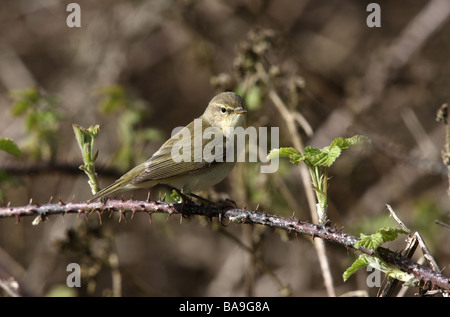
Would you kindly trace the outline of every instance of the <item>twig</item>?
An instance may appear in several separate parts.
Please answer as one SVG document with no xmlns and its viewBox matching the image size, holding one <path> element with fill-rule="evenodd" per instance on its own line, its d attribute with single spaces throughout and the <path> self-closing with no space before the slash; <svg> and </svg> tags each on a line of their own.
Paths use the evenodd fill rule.
<svg viewBox="0 0 450 317">
<path fill-rule="evenodd" d="M 438 220 L 435 220 L 435 223 L 440 225 L 448 229 L 450 229 L 450 225 L 445 223 Z"/>
<path fill-rule="evenodd" d="M 267 86 L 269 91 L 268 96 L 282 116 L 285 123 L 292 138 L 294 147 L 300 151 L 304 151 L 304 145 L 300 136 L 297 130 L 295 118 L 288 109 L 278 94 L 272 86 L 267 72 L 261 63 L 257 63 L 256 66 L 257 72 L 259 76 Z M 321 268 L 325 286 L 327 290 L 328 295 L 333 297 L 337 294 L 334 289 L 333 281 L 329 264 L 326 254 L 325 246 L 322 240 L 318 240 L 314 245 L 316 250 Z M 315 195 L 311 185 L 308 168 L 303 164 L 299 165 L 299 170 L 309 206 L 310 212 L 313 222 L 317 223 L 319 222 L 319 218 L 317 214 Z"/>
<path fill-rule="evenodd" d="M 411 108 L 408 108 L 401 112 L 401 116 L 404 122 L 411 134 L 414 138 L 420 151 L 420 157 L 427 160 L 433 160 L 439 156 L 439 152 L 436 148 L 429 134 L 428 135 L 423 126 L 418 119 L 417 116 Z"/>
<path fill-rule="evenodd" d="M 291 136 L 292 136 L 294 145 L 298 150 L 303 151 L 304 147 L 295 125 L 295 119 L 290 113 L 277 93 L 273 88 L 270 88 L 269 93 L 269 97 L 276 106 L 286 123 Z M 314 245 L 319 259 L 325 286 L 329 295 L 333 297 L 336 296 L 335 292 L 330 268 L 323 241 L 319 240 Z M 299 166 L 302 180 L 310 208 L 310 213 L 314 222 L 319 222 L 319 217 L 317 213 L 314 195 L 310 182 L 309 173 L 307 167 L 303 164 Z"/>
<path fill-rule="evenodd" d="M 390 214 L 394 219 L 402 228 L 407 229 L 408 229 L 406 225 L 401 221 L 392 208 L 389 204 L 386 204 L 387 207 L 390 213 Z"/>
<path fill-rule="evenodd" d="M 42 163 L 40 162 L 26 165 L 24 164 L 9 163 L 5 164 L 2 162 L 0 169 L 5 172 L 12 175 L 17 176 L 30 176 L 43 174 L 56 173 L 79 176 L 80 174 L 79 163 L 64 163 L 54 162 Z M 97 172 L 104 177 L 118 178 L 122 175 L 118 169 L 112 168 L 101 168 L 96 168 Z"/>
<path fill-rule="evenodd" d="M 11 278 L 8 280 L 4 280 L 0 278 L 0 289 L 2 289 L 11 297 L 20 297 L 21 295 L 19 292 L 19 285 L 15 279 Z"/>
<path fill-rule="evenodd" d="M 379 297 L 390 297 L 392 294 L 395 288 L 398 284 L 398 280 L 388 277 L 386 284 L 379 290 Z M 417 247 L 417 240 L 410 236 L 407 241 L 407 245 L 401 254 L 407 258 L 411 258 L 415 251 Z M 406 225 L 402 222 L 390 205 L 386 204 L 390 214 L 399 225 L 404 229 L 408 229 Z"/>
<path fill-rule="evenodd" d="M 375 257 L 377 252 L 384 261 L 397 267 L 401 270 L 414 275 L 418 279 L 446 290 L 450 290 L 450 279 L 442 274 L 415 262 L 391 250 L 379 247 L 376 252 L 372 249 L 361 247 L 356 248 L 355 243 L 360 240 L 358 237 L 352 236 L 332 227 L 304 222 L 291 218 L 287 218 L 265 213 L 228 207 L 206 206 L 194 204 L 160 202 L 162 201 L 109 200 L 105 203 L 99 202 L 90 203 L 82 202 L 61 202 L 42 205 L 32 204 L 25 206 L 0 208 L 0 218 L 14 217 L 19 221 L 22 216 L 37 216 L 43 220 L 50 215 L 82 214 L 87 216 L 95 210 L 101 218 L 103 212 L 118 212 L 121 218 L 130 211 L 133 216 L 136 212 L 155 213 L 180 214 L 185 217 L 199 215 L 211 218 L 215 217 L 228 220 L 232 222 L 244 224 L 257 224 L 303 234 L 340 244 L 348 249 L 353 249 Z"/>
<path fill-rule="evenodd" d="M 447 103 L 444 103 L 438 110 L 436 116 L 436 121 L 441 122 L 445 125 L 445 144 L 444 149 L 442 152 L 442 158 L 443 162 L 447 167 L 448 178 L 449 182 L 448 194 L 450 197 L 450 127 L 449 120 L 448 116 L 449 116 L 448 112 L 449 112 Z"/>
<path fill-rule="evenodd" d="M 434 271 L 439 272 L 439 268 L 421 235 L 417 232 L 413 233 L 415 234 L 409 236 L 407 240 L 407 245 L 402 253 L 403 256 L 410 259 L 413 255 L 418 246 L 420 246 L 424 257 Z M 380 292 L 380 296 L 383 297 L 390 296 L 398 282 L 399 281 L 389 278 L 388 281 L 384 287 Z M 386 204 L 390 214 L 401 227 L 405 229 L 408 229 L 406 225 L 402 222 L 390 205 Z"/>
</svg>

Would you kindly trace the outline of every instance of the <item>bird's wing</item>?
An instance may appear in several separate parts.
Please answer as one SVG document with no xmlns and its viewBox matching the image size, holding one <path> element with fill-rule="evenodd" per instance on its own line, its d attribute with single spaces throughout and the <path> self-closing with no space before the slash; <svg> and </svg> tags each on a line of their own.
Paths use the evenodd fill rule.
<svg viewBox="0 0 450 317">
<path fill-rule="evenodd" d="M 150 159 L 143 163 L 144 167 L 136 177 L 129 183 L 137 184 L 164 179 L 189 174 L 194 174 L 208 168 L 214 164 L 221 162 L 225 162 L 226 156 L 226 139 L 218 129 L 209 130 L 219 134 L 212 136 L 211 140 L 200 135 L 194 135 L 194 122 L 192 122 L 163 144 L 160 148 Z M 206 128 L 212 128 L 205 120 L 202 120 L 202 132 Z M 207 154 L 212 153 L 212 155 Z"/>
</svg>

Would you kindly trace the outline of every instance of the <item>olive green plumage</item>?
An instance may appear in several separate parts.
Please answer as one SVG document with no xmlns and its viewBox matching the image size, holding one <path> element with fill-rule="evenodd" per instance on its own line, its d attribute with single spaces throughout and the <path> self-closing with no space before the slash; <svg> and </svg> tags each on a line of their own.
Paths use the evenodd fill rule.
<svg viewBox="0 0 450 317">
<path fill-rule="evenodd" d="M 113 183 L 100 191 L 90 198 L 90 202 L 105 196 L 115 193 L 138 188 L 150 188 L 159 184 L 169 185 L 179 189 L 186 193 L 207 189 L 224 179 L 233 168 L 235 161 L 229 163 L 225 157 L 228 150 L 237 150 L 234 143 L 234 149 L 227 149 L 228 128 L 243 127 L 245 110 L 243 102 L 240 96 L 231 92 L 225 92 L 217 95 L 210 101 L 204 113 L 198 120 L 194 120 L 168 140 L 145 162 L 135 167 Z M 216 137 L 215 141 L 222 141 L 223 149 L 217 153 L 211 151 L 213 156 L 204 156 L 206 147 L 211 145 L 211 140 L 202 136 L 207 131 L 213 132 Z M 200 126 L 201 130 L 197 131 Z"/>
</svg>

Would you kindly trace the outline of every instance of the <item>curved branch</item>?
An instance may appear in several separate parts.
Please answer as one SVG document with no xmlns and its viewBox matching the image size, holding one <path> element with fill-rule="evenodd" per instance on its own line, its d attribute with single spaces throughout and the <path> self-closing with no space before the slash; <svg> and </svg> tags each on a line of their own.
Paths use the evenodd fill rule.
<svg viewBox="0 0 450 317">
<path fill-rule="evenodd" d="M 103 212 L 120 212 L 120 219 L 130 211 L 133 215 L 137 212 L 155 213 L 179 214 L 185 217 L 199 215 L 211 218 L 216 217 L 220 220 L 227 219 L 231 222 L 247 224 L 257 224 L 303 234 L 340 244 L 348 249 L 351 248 L 372 256 L 376 255 L 375 250 L 362 247 L 354 247 L 359 238 L 345 233 L 338 229 L 327 226 L 300 221 L 293 218 L 286 218 L 262 212 L 239 209 L 226 206 L 221 207 L 209 205 L 207 206 L 195 204 L 177 203 L 172 203 L 160 201 L 109 200 L 104 203 L 100 202 L 89 203 L 85 202 L 62 202 L 40 205 L 31 203 L 27 206 L 11 207 L 0 207 L 0 218 L 14 217 L 19 221 L 22 216 L 38 216 L 38 219 L 43 220 L 50 215 L 61 214 L 83 214 L 87 216 L 94 211 L 98 213 L 100 220 Z M 450 290 L 450 279 L 442 274 L 419 264 L 389 249 L 379 247 L 376 252 L 385 262 L 413 275 L 421 281 L 427 282 L 446 290 Z"/>
</svg>

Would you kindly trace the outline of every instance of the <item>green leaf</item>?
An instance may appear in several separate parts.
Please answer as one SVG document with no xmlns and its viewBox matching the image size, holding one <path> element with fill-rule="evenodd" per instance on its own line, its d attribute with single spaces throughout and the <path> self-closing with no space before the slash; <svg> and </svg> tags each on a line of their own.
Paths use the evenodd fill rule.
<svg viewBox="0 0 450 317">
<path fill-rule="evenodd" d="M 183 202 L 183 198 L 180 194 L 180 193 L 175 190 L 172 190 L 171 195 L 170 193 L 170 197 L 174 202 L 178 203 L 182 203 Z"/>
<path fill-rule="evenodd" d="M 24 116 L 24 124 L 28 137 L 23 145 L 23 149 L 33 157 L 38 158 L 42 158 L 43 156 L 51 161 L 55 159 L 58 146 L 58 133 L 60 121 L 62 117 L 57 108 L 58 102 L 57 98 L 43 94 L 34 88 L 28 88 L 26 89 L 11 91 L 11 96 L 14 101 L 12 108 L 12 114 L 15 116 Z"/>
<path fill-rule="evenodd" d="M 161 131 L 159 129 L 153 128 L 147 128 L 140 131 L 136 134 L 136 138 L 140 139 L 138 140 L 151 141 L 160 141 L 163 139 L 163 135 Z"/>
<path fill-rule="evenodd" d="M 343 274 L 344 281 L 346 280 L 360 268 L 369 265 L 383 272 L 388 276 L 402 281 L 409 282 L 414 278 L 413 276 L 403 272 L 396 268 L 392 267 L 379 258 L 377 257 L 366 255 L 360 255 L 360 256 Z M 355 248 L 363 247 L 376 250 L 382 243 L 395 240 L 399 234 L 407 234 L 410 232 L 408 229 L 398 228 L 387 227 L 378 229 L 376 233 L 371 235 L 360 234 L 361 240 L 355 243 Z"/>
<path fill-rule="evenodd" d="M 355 247 L 358 248 L 362 246 L 363 247 L 371 249 L 375 249 L 381 245 L 382 243 L 382 236 L 379 234 L 366 235 L 362 233 L 360 235 L 361 240 L 360 240 L 355 243 Z"/>
<path fill-rule="evenodd" d="M 119 85 L 111 85 L 107 86 L 99 88 L 99 94 L 102 98 L 100 104 L 100 108 L 103 113 L 108 114 L 114 113 L 120 109 L 124 109 L 129 108 L 132 103 L 132 99 L 127 93 L 124 87 Z"/>
<path fill-rule="evenodd" d="M 261 89 L 257 85 L 251 87 L 245 95 L 245 104 L 248 110 L 253 111 L 251 110 L 256 110 L 260 108 L 262 96 Z"/>
<path fill-rule="evenodd" d="M 309 146 L 305 148 L 304 160 L 310 164 L 314 166 L 326 166 L 328 167 L 332 165 L 335 160 L 339 157 L 341 153 L 341 149 L 336 146 L 329 146 L 319 149 Z"/>
<path fill-rule="evenodd" d="M 319 149 L 309 146 L 306 147 L 303 155 L 297 150 L 291 147 L 272 150 L 267 157 L 268 160 L 277 157 L 289 157 L 292 163 L 297 165 L 304 161 L 308 164 L 309 167 L 320 166 L 330 167 L 341 154 L 342 150 L 354 145 L 365 144 L 370 143 L 370 138 L 360 135 L 356 135 L 350 138 L 345 138 L 339 137 L 334 139 L 330 146 Z"/>
<path fill-rule="evenodd" d="M 21 100 L 19 100 L 15 102 L 12 107 L 12 113 L 14 116 L 18 116 L 23 114 L 27 111 L 31 104 L 29 102 Z"/>
<path fill-rule="evenodd" d="M 387 227 L 385 228 L 378 229 L 376 233 L 371 235 L 360 234 L 361 239 L 355 243 L 355 248 L 363 247 L 371 249 L 375 249 L 385 242 L 395 240 L 399 234 L 407 234 L 410 232 L 408 229 L 398 228 Z"/>
<path fill-rule="evenodd" d="M 368 137 L 361 135 L 355 135 L 355 136 L 348 138 L 346 138 L 338 137 L 334 139 L 330 146 L 331 147 L 337 146 L 341 149 L 346 149 L 350 147 L 351 146 L 357 145 L 368 144 L 372 141 Z"/>
<path fill-rule="evenodd" d="M 88 150 L 89 150 L 99 132 L 99 125 L 91 126 L 87 129 L 80 126 L 76 124 L 72 124 L 73 128 L 76 139 L 83 153 L 85 150 L 85 145 Z"/>
<path fill-rule="evenodd" d="M 353 274 L 359 269 L 365 267 L 369 265 L 378 270 L 386 274 L 386 276 L 408 283 L 406 284 L 411 286 L 416 279 L 415 279 L 414 275 L 404 272 L 397 268 L 390 265 L 378 257 L 372 256 L 365 254 L 361 254 L 358 259 L 354 261 L 352 265 L 343 273 L 343 280 L 345 281 Z"/>
<path fill-rule="evenodd" d="M 352 267 L 347 268 L 347 269 L 343 274 L 343 280 L 345 281 L 353 274 L 359 269 L 364 267 L 368 265 L 369 262 L 366 255 L 365 254 L 361 254 L 358 259 L 355 260 L 351 266 Z"/>
<path fill-rule="evenodd" d="M 275 158 L 279 158 L 280 156 L 280 149 L 272 149 L 269 153 L 266 158 L 266 160 L 270 160 Z"/>
<path fill-rule="evenodd" d="M 16 156 L 20 156 L 21 155 L 21 151 L 17 145 L 11 139 L 7 138 L 0 138 L 0 150 L 6 151 L 8 153 Z"/>
<path fill-rule="evenodd" d="M 385 227 L 377 230 L 377 233 L 382 235 L 383 239 L 383 242 L 392 241 L 396 239 L 399 234 L 409 234 L 410 232 L 410 230 L 409 229 L 399 228 Z"/>
<path fill-rule="evenodd" d="M 94 143 L 95 139 L 99 132 L 99 125 L 91 126 L 87 129 L 80 126 L 76 124 L 72 124 L 73 128 L 76 139 L 82 153 L 83 163 L 85 164 L 80 166 L 79 169 L 84 171 L 87 176 L 88 176 L 89 180 L 88 182 L 91 188 L 93 194 L 97 193 L 100 189 L 96 175 L 95 170 L 95 161 L 98 155 L 98 152 L 94 152 Z"/>
<path fill-rule="evenodd" d="M 303 159 L 301 152 L 291 147 L 287 148 L 274 149 L 270 151 L 267 157 L 267 161 L 268 160 L 275 158 L 284 157 L 289 157 L 292 163 L 298 165 Z"/>
<path fill-rule="evenodd" d="M 15 117 L 23 114 L 30 108 L 35 106 L 38 102 L 40 98 L 40 94 L 38 90 L 34 88 L 26 88 L 28 89 L 16 90 L 12 91 L 10 95 L 14 99 L 14 103 L 12 107 L 12 113 Z"/>
</svg>

